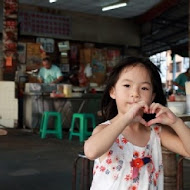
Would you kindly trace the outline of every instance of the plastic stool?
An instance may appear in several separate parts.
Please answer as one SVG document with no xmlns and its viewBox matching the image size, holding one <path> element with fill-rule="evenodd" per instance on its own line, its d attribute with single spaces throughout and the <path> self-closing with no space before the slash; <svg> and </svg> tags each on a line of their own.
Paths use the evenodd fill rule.
<svg viewBox="0 0 190 190">
<path fill-rule="evenodd" d="M 72 136 L 79 136 L 80 142 L 82 142 L 89 136 L 90 136 L 92 132 L 89 132 L 88 129 L 88 119 L 91 119 L 92 125 L 92 126 L 94 129 L 96 124 L 95 119 L 95 115 L 91 113 L 74 113 L 72 117 L 70 132 L 69 139 L 70 141 L 72 138 Z M 78 132 L 74 131 L 74 128 L 76 119 L 79 119 L 80 123 L 79 121 L 79 130 Z"/>
<path fill-rule="evenodd" d="M 62 124 L 61 113 L 59 112 L 53 112 L 45 111 L 43 114 L 41 122 L 40 129 L 41 138 L 44 139 L 46 136 L 46 134 L 55 134 L 58 139 L 62 139 Z M 55 123 L 54 129 L 48 129 L 48 122 L 50 117 L 54 117 L 56 118 Z"/>
<path fill-rule="evenodd" d="M 72 190 L 78 190 L 76 189 L 85 190 L 89 190 L 90 188 L 91 183 L 92 179 L 93 168 L 93 164 L 94 162 L 89 160 L 84 154 L 84 152 L 80 152 L 74 162 L 73 167 L 72 184 Z M 80 163 L 79 161 L 80 159 L 81 161 Z M 81 163 L 81 165 L 77 165 L 80 164 Z M 78 178 L 79 180 L 79 181 L 77 180 Z M 79 172 L 77 171 L 80 170 Z"/>
</svg>

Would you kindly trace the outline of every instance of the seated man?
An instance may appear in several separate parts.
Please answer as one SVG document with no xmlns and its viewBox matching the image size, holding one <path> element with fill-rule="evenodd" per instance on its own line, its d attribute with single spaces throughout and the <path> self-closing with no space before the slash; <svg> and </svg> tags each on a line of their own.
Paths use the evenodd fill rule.
<svg viewBox="0 0 190 190">
<path fill-rule="evenodd" d="M 183 73 L 179 74 L 177 78 L 176 78 L 174 82 L 173 80 L 173 85 L 177 86 L 178 87 L 177 94 L 185 94 L 185 83 L 188 81 L 190 81 L 190 68 L 188 68 L 185 73 Z"/>
<path fill-rule="evenodd" d="M 43 58 L 42 62 L 43 66 L 40 70 L 38 74 L 38 76 L 40 83 L 50 83 L 48 84 L 58 83 L 62 81 L 63 80 L 63 76 L 60 69 L 55 65 L 51 64 L 51 62 L 49 58 L 47 57 L 45 58 Z"/>
</svg>

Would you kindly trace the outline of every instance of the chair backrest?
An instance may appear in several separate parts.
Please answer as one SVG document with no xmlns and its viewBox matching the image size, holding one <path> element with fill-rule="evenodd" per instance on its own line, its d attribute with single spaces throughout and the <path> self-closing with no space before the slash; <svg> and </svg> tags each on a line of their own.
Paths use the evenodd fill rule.
<svg viewBox="0 0 190 190">
<path fill-rule="evenodd" d="M 84 152 L 79 152 L 76 159 L 75 160 L 73 164 L 73 168 L 72 183 L 72 190 L 89 190 L 90 188 L 91 183 L 92 179 L 93 163 L 94 162 L 90 160 L 85 156 Z"/>
</svg>

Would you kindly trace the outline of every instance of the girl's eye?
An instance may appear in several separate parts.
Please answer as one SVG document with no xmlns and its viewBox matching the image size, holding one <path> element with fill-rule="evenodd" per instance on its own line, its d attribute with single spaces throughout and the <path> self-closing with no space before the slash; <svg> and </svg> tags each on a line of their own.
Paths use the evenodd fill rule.
<svg viewBox="0 0 190 190">
<path fill-rule="evenodd" d="M 146 87 L 142 87 L 142 90 L 150 90 Z"/>
<path fill-rule="evenodd" d="M 128 84 L 124 85 L 125 87 L 129 88 L 130 86 L 131 85 Z"/>
</svg>

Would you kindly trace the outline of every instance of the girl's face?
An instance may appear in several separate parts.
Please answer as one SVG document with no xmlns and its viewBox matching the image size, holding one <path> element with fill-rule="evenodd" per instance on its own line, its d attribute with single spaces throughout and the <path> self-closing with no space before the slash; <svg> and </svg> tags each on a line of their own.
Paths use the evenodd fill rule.
<svg viewBox="0 0 190 190">
<path fill-rule="evenodd" d="M 117 106 L 118 110 L 118 113 L 126 113 L 128 109 L 132 106 L 132 104 L 143 100 L 149 105 L 151 104 L 155 96 L 153 92 L 153 87 L 151 81 L 151 79 L 149 73 L 146 68 L 142 65 L 135 65 L 137 66 L 132 66 L 128 67 L 122 71 L 120 75 L 118 80 L 113 88 L 111 89 L 110 94 L 111 98 L 115 99 L 116 101 Z"/>
</svg>

